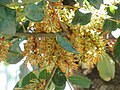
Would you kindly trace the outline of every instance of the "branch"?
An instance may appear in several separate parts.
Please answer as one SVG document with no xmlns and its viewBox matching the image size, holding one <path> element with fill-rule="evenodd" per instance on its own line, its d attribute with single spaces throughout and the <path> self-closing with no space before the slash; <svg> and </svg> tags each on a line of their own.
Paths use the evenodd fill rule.
<svg viewBox="0 0 120 90">
<path fill-rule="evenodd" d="M 52 37 L 50 38 L 55 37 L 55 33 L 39 33 L 41 32 L 37 33 L 31 33 L 28 32 L 24 33 L 17 33 L 13 36 L 15 37 L 20 36 L 27 36 L 40 37 Z M 63 32 L 59 32 L 63 35 L 67 34 L 64 32 Z"/>
<path fill-rule="evenodd" d="M 55 66 L 52 71 L 51 74 L 51 75 L 46 85 L 44 90 L 48 90 L 47 89 L 50 83 L 51 82 L 56 70 L 58 67 L 59 66 Z"/>
<path fill-rule="evenodd" d="M 120 23 L 120 20 L 115 20 L 111 18 L 106 18 L 108 19 L 115 22 Z"/>
<path fill-rule="evenodd" d="M 78 7 L 67 5 L 63 5 L 63 7 L 71 9 L 78 9 Z"/>
<path fill-rule="evenodd" d="M 52 37 L 50 38 L 55 37 L 55 33 L 43 33 L 39 32 L 35 33 L 23 32 L 25 33 L 17 33 L 14 35 L 15 37 L 20 36 L 27 36 L 40 37 Z M 58 33 L 62 34 L 60 35 L 65 35 L 69 34 L 69 32 L 65 26 L 62 22 L 59 22 L 60 26 L 63 31 Z"/>
<path fill-rule="evenodd" d="M 41 37 L 54 37 L 56 35 L 53 33 L 31 33 L 27 32 L 25 33 L 16 33 L 15 36 L 28 36 Z"/>
</svg>

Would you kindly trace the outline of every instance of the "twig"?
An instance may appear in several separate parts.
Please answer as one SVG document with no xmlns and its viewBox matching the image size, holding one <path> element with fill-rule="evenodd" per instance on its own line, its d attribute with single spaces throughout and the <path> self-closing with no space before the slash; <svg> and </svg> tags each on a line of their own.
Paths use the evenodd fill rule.
<svg viewBox="0 0 120 90">
<path fill-rule="evenodd" d="M 15 36 L 28 36 L 41 37 L 54 37 L 56 35 L 53 33 L 31 33 L 27 32 L 25 33 L 16 33 Z"/>
<path fill-rule="evenodd" d="M 106 18 L 108 19 L 115 22 L 120 23 L 120 20 L 115 20 L 111 18 Z"/>
<path fill-rule="evenodd" d="M 44 90 L 48 90 L 47 89 L 50 83 L 51 82 L 56 70 L 58 67 L 59 66 L 55 66 L 52 71 L 51 74 L 51 75 L 46 85 Z"/>
<path fill-rule="evenodd" d="M 77 7 L 68 5 L 63 5 L 63 7 L 67 8 L 78 9 Z"/>
<path fill-rule="evenodd" d="M 67 28 L 65 26 L 60 20 L 59 23 L 59 24 L 61 28 L 63 31 L 64 32 L 67 34 L 69 34 L 69 32 Z"/>
<path fill-rule="evenodd" d="M 23 22 L 21 22 L 21 26 L 22 26 L 24 32 L 28 31 L 26 30 Z"/>
<path fill-rule="evenodd" d="M 73 90 L 70 83 L 68 79 L 67 78 L 67 82 L 71 90 Z"/>
</svg>

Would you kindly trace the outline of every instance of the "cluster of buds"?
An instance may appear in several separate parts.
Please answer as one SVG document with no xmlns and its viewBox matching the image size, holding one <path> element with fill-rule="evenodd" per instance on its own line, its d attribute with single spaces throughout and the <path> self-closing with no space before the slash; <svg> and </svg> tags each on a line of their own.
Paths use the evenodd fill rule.
<svg viewBox="0 0 120 90">
<path fill-rule="evenodd" d="M 38 66 L 39 64 L 41 68 L 46 68 L 50 73 L 56 64 L 65 74 L 66 72 L 66 76 L 67 76 L 72 74 L 72 70 L 76 70 L 78 67 L 78 65 L 76 63 L 77 60 L 74 59 L 74 57 L 73 53 L 68 52 L 61 47 L 56 41 L 55 38 L 42 37 L 42 38 L 29 37 L 27 43 L 25 45 L 25 51 L 23 53 L 24 56 L 27 56 L 26 60 L 27 58 L 26 62 L 28 62 L 33 65 Z"/>
<path fill-rule="evenodd" d="M 0 40 L 0 62 L 6 59 L 7 57 L 7 55 L 6 55 L 8 52 L 9 48 L 11 45 L 11 43 L 7 41 L 6 42 L 4 37 L 1 37 Z"/>
<path fill-rule="evenodd" d="M 88 24 L 84 25 L 72 25 L 71 23 L 76 9 L 66 8 L 62 7 L 62 6 L 61 2 L 57 2 L 53 3 L 49 3 L 46 7 L 45 15 L 43 21 L 35 23 L 34 22 L 35 32 L 49 33 L 54 32 L 52 33 L 61 32 L 62 30 L 59 22 L 64 22 L 65 25 L 66 23 L 66 27 L 71 33 L 66 35 L 73 44 L 73 45 L 81 54 L 74 55 L 73 53 L 68 52 L 59 46 L 60 45 L 56 42 L 55 38 L 41 37 L 35 38 L 37 37 L 28 37 L 28 41 L 25 45 L 25 51 L 23 52 L 24 56 L 27 56 L 27 60 L 28 62 L 37 66 L 38 65 L 45 68 L 49 71 L 51 71 L 55 65 L 59 66 L 62 71 L 66 73 L 66 75 L 70 74 L 71 73 L 72 75 L 72 70 L 76 70 L 77 69 L 79 65 L 78 62 L 86 63 L 86 65 L 88 69 L 93 68 L 96 63 L 100 60 L 100 54 L 104 53 L 105 52 L 105 48 L 106 42 L 104 38 L 104 37 L 101 36 L 102 28 L 106 15 L 104 8 L 102 8 L 99 10 L 94 9 L 94 11 L 91 11 L 92 15 L 91 20 Z"/>
<path fill-rule="evenodd" d="M 84 25 L 72 25 L 71 22 L 74 16 L 75 9 L 73 9 L 63 8 L 63 10 L 59 11 L 59 15 L 61 15 L 60 18 L 61 16 L 61 21 L 65 22 L 65 24 L 69 26 L 69 30 L 71 33 L 71 35 L 68 35 L 68 36 L 76 49 L 80 52 L 81 52 L 81 55 L 78 55 L 78 60 L 79 58 L 80 63 L 85 63 L 86 65 L 85 69 L 86 68 L 89 68 L 87 69 L 93 68 L 96 63 L 100 60 L 100 54 L 104 53 L 105 51 L 105 47 L 107 42 L 103 36 L 101 36 L 103 24 L 104 24 L 104 21 L 106 17 L 106 13 L 107 14 L 104 9 L 106 7 L 102 7 L 101 9 L 100 7 L 100 10 L 93 9 L 93 11 L 91 11 L 92 15 L 91 17 L 91 21 L 88 24 Z M 83 64 L 82 68 L 84 66 Z M 64 16 L 63 14 L 64 12 Z"/>
<path fill-rule="evenodd" d="M 43 21 L 34 23 L 35 32 L 49 33 L 53 32 L 52 33 L 60 32 L 63 30 L 60 28 L 59 21 L 59 16 L 57 12 L 55 11 L 62 8 L 62 3 L 60 2 L 54 2 L 56 3 L 51 3 L 46 6 L 45 14 L 44 17 Z"/>
<path fill-rule="evenodd" d="M 44 88 L 46 84 L 46 80 L 40 80 L 40 81 L 37 79 L 32 79 L 31 81 L 30 79 L 30 84 L 28 84 L 24 86 L 24 90 L 44 90 Z"/>
</svg>

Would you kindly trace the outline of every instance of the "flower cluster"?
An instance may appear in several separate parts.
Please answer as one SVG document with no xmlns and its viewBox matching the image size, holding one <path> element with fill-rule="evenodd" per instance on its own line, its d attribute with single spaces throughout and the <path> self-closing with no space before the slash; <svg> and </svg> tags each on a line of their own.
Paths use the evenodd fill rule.
<svg viewBox="0 0 120 90">
<path fill-rule="evenodd" d="M 35 30 L 36 32 L 49 33 L 51 32 L 54 33 L 62 31 L 61 27 L 60 29 L 59 20 L 59 16 L 57 12 L 56 14 L 56 10 L 61 9 L 62 5 L 62 3 L 60 2 L 55 2 L 57 3 L 53 3 L 46 6 L 45 14 L 44 17 L 43 21 L 36 23 L 38 22 L 34 23 Z"/>
<path fill-rule="evenodd" d="M 46 84 L 46 80 L 40 80 L 40 81 L 37 79 L 32 79 L 31 81 L 30 79 L 30 84 L 28 84 L 24 86 L 24 90 L 44 90 L 44 88 Z"/>
<path fill-rule="evenodd" d="M 27 56 L 27 61 L 32 64 L 37 66 L 40 65 L 40 67 L 45 68 L 49 71 L 51 72 L 54 66 L 56 65 L 67 75 L 65 76 L 71 75 L 73 70 L 76 70 L 81 63 L 85 63 L 87 69 L 93 68 L 95 64 L 99 61 L 100 57 L 99 55 L 105 52 L 105 48 L 106 42 L 103 36 L 101 36 L 102 29 L 103 23 L 105 19 L 106 15 L 104 8 L 102 8 L 99 10 L 94 9 L 94 11 L 91 11 L 92 15 L 91 20 L 88 24 L 84 25 L 72 25 L 71 23 L 74 16 L 74 13 L 76 9 L 64 7 L 61 6 L 63 5 L 59 2 L 60 3 L 49 3 L 46 7 L 45 15 L 44 20 L 38 23 L 34 23 L 35 31 L 36 32 L 49 33 L 53 32 L 54 33 L 63 31 L 59 23 L 60 22 L 64 22 L 64 23 L 66 27 L 65 28 L 71 33 L 66 35 L 68 39 L 72 42 L 74 47 L 80 52 L 80 54 L 74 55 L 74 54 L 67 51 L 60 47 L 60 46 L 56 41 L 54 37 L 53 38 L 43 37 L 28 37 L 28 41 L 25 45 L 25 50 L 23 53 L 24 56 Z M 83 69 L 84 68 L 83 66 L 85 65 L 82 65 Z M 79 8 L 78 6 L 75 8 Z"/>
<path fill-rule="evenodd" d="M 11 45 L 11 43 L 7 41 L 4 40 L 4 37 L 1 37 L 0 40 L 0 62 L 6 59 L 7 57 L 7 55 L 6 55 L 8 52 L 9 48 Z"/>
<path fill-rule="evenodd" d="M 88 24 L 84 25 L 72 25 L 71 23 L 74 16 L 74 14 L 75 10 L 73 9 L 64 8 L 61 10 L 59 10 L 59 14 L 61 18 L 61 22 L 62 21 L 69 26 L 69 30 L 71 33 L 71 35 L 68 35 L 68 36 L 76 49 L 80 52 L 81 52 L 81 55 L 78 55 L 78 56 L 80 63 L 85 63 L 86 65 L 85 69 L 86 68 L 89 68 L 87 69 L 93 68 L 96 63 L 100 60 L 100 56 L 99 55 L 105 52 L 105 48 L 106 42 L 103 36 L 101 36 L 103 24 L 106 17 L 106 13 L 104 9 L 104 8 L 103 6 L 100 10 L 92 9 L 95 11 L 91 11 L 92 15 L 91 20 Z M 84 68 L 84 64 L 82 67 Z M 64 12 L 64 16 L 63 14 Z"/>
<path fill-rule="evenodd" d="M 27 61 L 32 64 L 37 66 L 40 65 L 40 67 L 45 68 L 49 71 L 51 72 L 55 65 L 59 66 L 62 71 L 66 73 L 66 75 L 70 75 L 72 74 L 72 70 L 76 70 L 78 66 L 76 63 L 77 60 L 74 59 L 74 55 L 72 53 L 68 52 L 62 48 L 61 47 L 56 41 L 55 38 L 49 38 L 45 37 L 39 38 L 30 37 L 29 36 L 28 41 L 25 45 L 25 51 L 23 53 L 24 56 L 27 56 Z"/>
</svg>

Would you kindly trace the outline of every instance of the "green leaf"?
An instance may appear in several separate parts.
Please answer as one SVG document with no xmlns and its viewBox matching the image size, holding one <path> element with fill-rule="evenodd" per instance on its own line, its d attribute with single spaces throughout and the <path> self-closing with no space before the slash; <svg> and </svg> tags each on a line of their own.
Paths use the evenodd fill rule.
<svg viewBox="0 0 120 90">
<path fill-rule="evenodd" d="M 80 54 L 78 53 L 80 52 L 76 51 L 71 42 L 67 41 L 67 39 L 63 38 L 58 32 L 56 35 L 56 40 L 61 47 L 70 52 L 77 54 Z"/>
<path fill-rule="evenodd" d="M 66 85 L 65 85 L 61 87 L 57 86 L 56 85 L 54 90 L 64 90 Z"/>
<path fill-rule="evenodd" d="M 110 56 L 106 53 L 105 53 L 101 55 L 101 59 L 97 64 L 97 68 L 100 76 L 103 80 L 108 81 L 114 78 L 115 74 L 115 63 Z"/>
<path fill-rule="evenodd" d="M 26 85 L 31 83 L 30 80 L 34 79 L 38 79 L 36 75 L 36 72 L 39 72 L 39 70 L 35 70 L 35 71 L 30 72 L 19 80 L 15 86 L 14 88 L 18 87 L 16 88 L 22 88 Z"/>
<path fill-rule="evenodd" d="M 114 14 L 115 14 L 115 6 L 113 5 L 108 8 L 110 8 L 110 12 Z"/>
<path fill-rule="evenodd" d="M 48 74 L 46 69 L 45 69 L 41 71 L 39 75 L 39 79 L 46 79 L 47 80 L 49 78 L 50 74 L 49 72 Z"/>
<path fill-rule="evenodd" d="M 113 31 L 117 29 L 117 22 L 106 19 L 104 22 L 103 29 L 103 31 L 108 31 L 106 30 L 110 31 Z"/>
<path fill-rule="evenodd" d="M 120 28 L 120 23 L 118 23 L 117 26 L 117 28 Z"/>
<path fill-rule="evenodd" d="M 81 86 L 79 87 L 85 88 L 89 88 L 91 84 L 91 80 L 85 77 L 81 76 L 72 76 L 67 79 L 69 80 L 71 84 Z"/>
<path fill-rule="evenodd" d="M 116 19 L 120 19 L 120 4 L 117 4 L 115 5 L 113 10 L 110 9 L 114 7 L 112 7 L 110 6 L 107 10 L 109 16 L 111 16 Z"/>
<path fill-rule="evenodd" d="M 7 55 L 7 59 L 5 61 L 10 64 L 15 64 L 22 60 L 23 56 L 20 54 L 13 53 L 9 52 Z"/>
<path fill-rule="evenodd" d="M 43 8 L 44 4 L 48 2 L 44 2 L 43 0 L 42 1 L 37 4 L 37 5 L 39 8 Z"/>
<path fill-rule="evenodd" d="M 6 5 L 6 4 L 10 4 L 18 1 L 19 0 L 0 0 L 0 3 Z"/>
<path fill-rule="evenodd" d="M 95 7 L 96 9 L 100 9 L 101 4 L 103 4 L 103 0 L 88 0 L 88 1 L 90 4 L 91 5 Z"/>
<path fill-rule="evenodd" d="M 66 84 L 66 78 L 63 72 L 58 68 L 55 73 L 52 79 L 54 84 L 55 84 L 56 87 L 64 87 Z"/>
<path fill-rule="evenodd" d="M 12 3 L 13 0 L 0 0 L 0 3 L 5 5 L 8 4 Z"/>
<path fill-rule="evenodd" d="M 60 0 L 49 0 L 52 2 L 58 2 Z"/>
<path fill-rule="evenodd" d="M 81 2 L 82 4 L 84 0 L 76 0 L 77 2 L 81 4 Z"/>
<path fill-rule="evenodd" d="M 0 6 L 0 34 L 10 35 L 14 35 L 16 32 L 16 11 L 5 6 L 1 5 Z"/>
<path fill-rule="evenodd" d="M 117 60 L 120 64 L 120 37 L 119 37 L 116 42 L 113 49 L 113 52 L 115 60 Z"/>
<path fill-rule="evenodd" d="M 114 18 L 119 19 L 120 19 L 120 4 L 118 4 L 114 5 L 118 8 L 115 10 Z"/>
<path fill-rule="evenodd" d="M 24 11 L 26 17 L 32 21 L 37 22 L 38 22 L 42 21 L 44 17 L 44 13 L 42 9 L 40 8 L 38 8 L 40 7 L 34 4 L 29 4 L 25 6 Z"/>
<path fill-rule="evenodd" d="M 22 60 L 23 56 L 22 57 L 22 52 L 19 45 L 22 41 L 26 39 L 27 38 L 23 36 L 19 38 L 12 43 L 13 44 L 9 49 L 9 54 L 8 52 L 6 62 L 10 64 L 15 64 Z M 14 40 L 14 39 L 13 38 L 13 40 Z"/>
<path fill-rule="evenodd" d="M 24 30 L 21 24 L 19 22 L 16 27 L 16 33 L 20 33 L 24 32 Z"/>
<path fill-rule="evenodd" d="M 92 15 L 90 11 L 83 9 L 85 10 L 81 9 L 77 9 L 75 12 L 75 15 L 72 21 L 72 24 L 75 25 L 77 24 L 84 25 L 89 23 L 91 19 L 91 15 Z"/>
<path fill-rule="evenodd" d="M 49 90 L 54 90 L 55 86 L 55 85 L 51 80 L 51 82 L 48 88 L 46 89 Z"/>
<path fill-rule="evenodd" d="M 31 80 L 35 78 L 37 79 L 36 75 L 32 72 L 31 72 L 23 78 L 22 82 L 22 86 L 24 86 L 30 83 L 30 79 Z"/>
<path fill-rule="evenodd" d="M 12 43 L 13 45 L 9 48 L 9 52 L 16 53 L 17 54 L 21 54 L 22 52 L 19 45 L 23 40 L 26 40 L 26 38 L 27 37 L 23 36 L 19 38 Z"/>
</svg>

